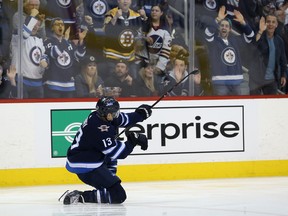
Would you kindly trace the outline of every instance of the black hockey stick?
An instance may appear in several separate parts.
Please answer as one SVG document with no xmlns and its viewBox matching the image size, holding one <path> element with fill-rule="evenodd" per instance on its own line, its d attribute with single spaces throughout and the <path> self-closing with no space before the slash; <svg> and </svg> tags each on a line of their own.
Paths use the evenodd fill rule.
<svg viewBox="0 0 288 216">
<path fill-rule="evenodd" d="M 167 96 L 167 94 L 171 92 L 175 88 L 184 80 L 189 76 L 193 74 L 197 74 L 199 71 L 200 70 L 196 69 L 190 72 L 177 83 L 173 86 L 164 94 L 155 102 L 153 102 L 155 103 L 151 105 L 151 109 L 152 108 L 156 105 L 166 96 Z"/>
<path fill-rule="evenodd" d="M 174 85 L 156 101 L 151 105 L 151 109 L 156 105 L 168 94 L 175 88 L 184 80 L 189 76 L 193 74 L 197 74 L 199 71 L 200 70 L 196 69 L 190 72 L 185 76 L 177 83 Z M 132 127 L 134 126 L 130 126 L 130 127 L 125 128 L 122 132 L 117 135 L 116 135 L 115 139 L 118 139 L 120 135 L 121 135 L 131 128 Z"/>
</svg>

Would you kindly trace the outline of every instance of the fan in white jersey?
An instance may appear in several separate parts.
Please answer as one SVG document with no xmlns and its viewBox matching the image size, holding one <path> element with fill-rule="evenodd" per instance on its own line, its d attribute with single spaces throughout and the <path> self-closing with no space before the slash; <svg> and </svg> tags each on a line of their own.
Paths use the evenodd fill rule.
<svg viewBox="0 0 288 216">
<path fill-rule="evenodd" d="M 146 31 L 147 33 L 145 38 L 148 52 L 147 53 L 145 48 L 138 53 L 138 57 L 150 62 L 154 62 L 157 64 L 155 69 L 157 74 L 160 74 L 164 72 L 166 68 L 168 62 L 171 49 L 171 37 L 167 27 L 163 13 L 163 9 L 161 5 L 154 5 L 151 10 L 151 16 L 149 19 L 148 25 Z"/>
<path fill-rule="evenodd" d="M 23 76 L 23 98 L 44 98 L 43 84 L 42 77 L 43 79 L 44 68 L 46 68 L 48 64 L 47 61 L 47 57 L 45 54 L 45 49 L 42 38 L 37 37 L 37 34 L 40 28 L 41 23 L 36 17 L 40 12 L 34 8 L 31 12 L 30 16 L 26 18 L 25 23 L 23 26 L 23 44 L 22 42 L 23 52 L 21 57 L 22 61 L 21 73 Z M 12 65 L 16 65 L 17 67 L 19 47 L 18 44 L 18 35 L 14 34 L 11 41 L 12 53 Z M 18 75 L 21 71 L 17 69 Z"/>
</svg>

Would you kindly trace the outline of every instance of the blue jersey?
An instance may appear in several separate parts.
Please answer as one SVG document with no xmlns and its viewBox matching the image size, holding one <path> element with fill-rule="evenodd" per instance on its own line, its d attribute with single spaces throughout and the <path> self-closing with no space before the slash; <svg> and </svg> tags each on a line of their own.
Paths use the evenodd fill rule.
<svg viewBox="0 0 288 216">
<path fill-rule="evenodd" d="M 74 24 L 76 21 L 76 12 L 77 4 L 75 0 L 49 0 L 49 1 L 45 7 L 43 9 L 47 19 L 51 20 L 52 19 L 57 17 L 61 17 L 66 24 Z"/>
<path fill-rule="evenodd" d="M 91 0 L 89 1 L 83 1 L 83 4 L 84 16 L 88 15 L 88 16 L 92 17 L 93 21 L 93 27 L 98 28 L 102 28 L 104 24 L 105 14 L 112 8 L 117 7 L 118 3 L 114 0 Z"/>
<path fill-rule="evenodd" d="M 44 75 L 44 79 L 47 86 L 51 89 L 61 91 L 75 91 L 74 77 L 78 72 L 78 68 L 76 67 L 78 60 L 83 58 L 86 52 L 86 47 L 83 45 L 79 45 L 75 46 L 72 42 L 63 38 L 60 42 L 56 37 L 50 37 L 44 41 L 46 51 L 49 61 L 49 68 L 45 71 Z"/>
<path fill-rule="evenodd" d="M 208 43 L 208 48 L 210 53 L 212 80 L 213 84 L 235 85 L 239 85 L 243 81 L 244 77 L 243 78 L 242 64 L 240 51 L 240 47 L 244 45 L 241 44 L 247 43 L 247 44 L 251 43 L 254 36 L 254 32 L 248 24 L 240 25 L 243 33 L 243 37 L 230 34 L 227 40 L 223 40 L 217 31 L 218 26 L 214 20 L 212 24 L 205 29 L 206 40 Z"/>
<path fill-rule="evenodd" d="M 116 132 L 117 134 L 118 127 L 128 127 L 133 125 L 138 122 L 143 121 L 141 115 L 135 112 L 129 113 L 120 113 L 119 117 L 111 122 L 106 121 L 98 116 L 96 112 L 92 112 L 88 117 L 83 123 L 79 129 L 75 137 L 73 142 L 68 150 L 67 155 L 66 169 L 73 173 L 86 173 L 91 171 L 101 166 L 104 162 L 110 159 L 113 161 L 126 158 L 132 151 L 135 146 L 129 142 L 131 141 L 125 141 L 115 140 Z"/>
</svg>

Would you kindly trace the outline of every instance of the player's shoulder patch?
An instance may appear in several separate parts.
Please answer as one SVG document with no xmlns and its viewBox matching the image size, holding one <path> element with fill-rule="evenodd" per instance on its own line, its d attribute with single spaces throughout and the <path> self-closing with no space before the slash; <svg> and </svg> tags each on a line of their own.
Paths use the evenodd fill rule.
<svg viewBox="0 0 288 216">
<path fill-rule="evenodd" d="M 102 132 L 108 132 L 108 131 L 110 127 L 111 126 L 105 125 L 101 125 L 97 128 Z"/>
</svg>

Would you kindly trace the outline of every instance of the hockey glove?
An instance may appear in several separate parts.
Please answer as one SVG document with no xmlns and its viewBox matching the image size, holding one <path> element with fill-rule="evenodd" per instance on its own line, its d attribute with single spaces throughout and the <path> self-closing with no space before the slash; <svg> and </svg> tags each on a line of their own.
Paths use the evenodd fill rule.
<svg viewBox="0 0 288 216">
<path fill-rule="evenodd" d="M 138 133 L 134 132 L 126 132 L 125 135 L 126 133 L 127 140 L 131 142 L 134 146 L 138 145 L 140 146 L 143 151 L 144 149 L 144 151 L 148 149 L 148 142 L 147 137 L 143 134 Z"/>
<path fill-rule="evenodd" d="M 143 120 L 145 120 L 151 116 L 152 112 L 152 107 L 148 105 L 144 104 L 142 104 L 142 105 L 138 107 L 135 111 L 136 112 L 140 114 L 142 116 Z"/>
</svg>

